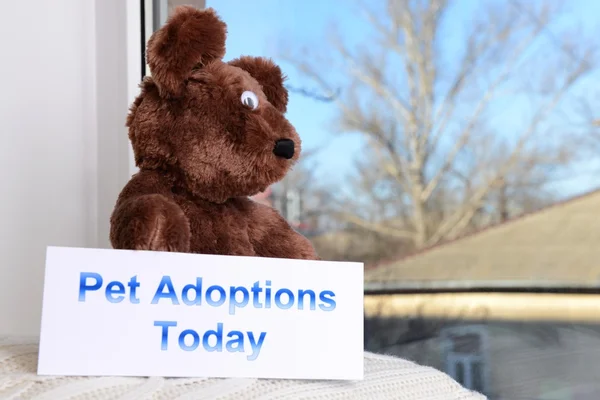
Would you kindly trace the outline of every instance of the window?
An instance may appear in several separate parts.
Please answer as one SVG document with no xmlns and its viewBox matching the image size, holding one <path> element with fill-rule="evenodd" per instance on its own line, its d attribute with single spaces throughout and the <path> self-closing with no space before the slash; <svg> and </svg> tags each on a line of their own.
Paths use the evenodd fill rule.
<svg viewBox="0 0 600 400">
<path fill-rule="evenodd" d="M 485 327 L 481 326 L 467 326 L 465 327 L 456 327 L 448 328 L 442 331 L 442 336 L 444 348 L 444 354 L 446 366 L 446 372 L 462 385 L 470 389 L 483 393 L 485 393 L 487 388 L 487 376 L 485 355 L 486 343 Z"/>
</svg>

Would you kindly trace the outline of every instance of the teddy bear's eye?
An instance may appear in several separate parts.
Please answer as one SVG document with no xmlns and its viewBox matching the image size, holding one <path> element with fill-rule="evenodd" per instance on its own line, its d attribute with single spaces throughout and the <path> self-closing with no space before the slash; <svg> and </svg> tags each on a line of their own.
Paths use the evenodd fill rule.
<svg viewBox="0 0 600 400">
<path fill-rule="evenodd" d="M 241 98 L 242 104 L 254 110 L 255 109 L 257 108 L 259 103 L 256 94 L 250 91 L 245 91 L 244 93 L 243 91 Z"/>
</svg>

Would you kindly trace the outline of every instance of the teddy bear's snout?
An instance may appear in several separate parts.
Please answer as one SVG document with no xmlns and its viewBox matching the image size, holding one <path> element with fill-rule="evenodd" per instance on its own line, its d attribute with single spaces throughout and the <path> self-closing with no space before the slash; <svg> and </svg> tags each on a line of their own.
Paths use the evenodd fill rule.
<svg viewBox="0 0 600 400">
<path fill-rule="evenodd" d="M 273 151 L 276 156 L 281 157 L 287 159 L 291 159 L 294 155 L 294 142 L 289 139 L 281 139 L 276 142 Z"/>
</svg>

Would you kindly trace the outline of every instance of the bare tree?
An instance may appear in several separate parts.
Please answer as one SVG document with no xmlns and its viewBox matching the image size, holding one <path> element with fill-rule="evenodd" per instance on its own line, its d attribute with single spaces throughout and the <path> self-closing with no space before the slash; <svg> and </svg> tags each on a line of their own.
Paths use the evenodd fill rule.
<svg viewBox="0 0 600 400">
<path fill-rule="evenodd" d="M 545 202 L 541 191 L 558 170 L 570 163 L 578 153 L 577 141 L 566 141 L 566 134 L 555 124 L 562 101 L 596 68 L 594 42 L 562 32 L 555 32 L 553 24 L 562 15 L 556 1 L 462 2 L 476 7 L 462 22 L 452 10 L 458 3 L 445 0 L 387 0 L 360 6 L 365 25 L 354 24 L 351 29 L 364 33 L 364 43 L 351 44 L 334 34 L 329 46 L 304 48 L 301 55 L 282 54 L 326 94 L 343 88 L 333 100 L 339 112 L 335 124 L 341 133 L 357 133 L 364 139 L 365 147 L 359 164 L 352 196 L 337 199 L 337 214 L 353 224 L 380 234 L 409 241 L 418 249 L 462 234 L 491 212 L 501 219 L 513 212 Z M 312 49 L 325 49 L 327 58 L 320 57 Z"/>
<path fill-rule="evenodd" d="M 593 87 L 585 93 L 578 97 L 573 112 L 574 116 L 569 116 L 569 122 L 573 130 L 581 137 L 588 147 L 590 153 L 586 154 L 592 157 L 600 152 L 600 109 L 598 105 L 600 102 L 600 91 L 597 87 Z"/>
</svg>

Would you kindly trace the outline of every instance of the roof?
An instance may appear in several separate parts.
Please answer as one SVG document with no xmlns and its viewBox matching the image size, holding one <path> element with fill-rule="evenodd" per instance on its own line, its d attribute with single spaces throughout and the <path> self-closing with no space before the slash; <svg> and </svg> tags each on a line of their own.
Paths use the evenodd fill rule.
<svg viewBox="0 0 600 400">
<path fill-rule="evenodd" d="M 596 190 L 482 230 L 461 238 L 438 245 L 401 259 L 383 264 L 365 271 L 365 291 L 373 291 L 448 288 L 461 289 L 474 288 L 529 287 L 533 288 L 584 287 L 600 288 L 600 190 Z"/>
</svg>

